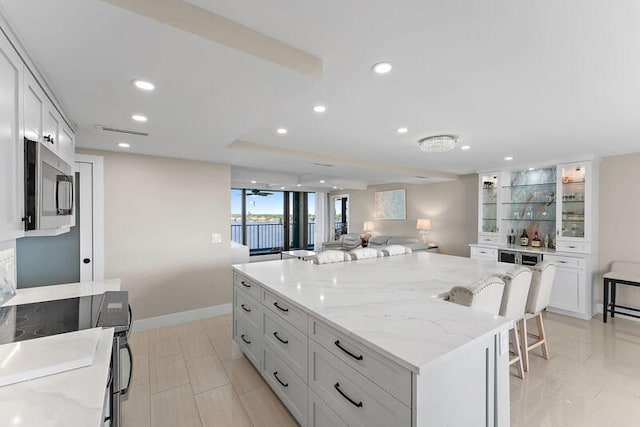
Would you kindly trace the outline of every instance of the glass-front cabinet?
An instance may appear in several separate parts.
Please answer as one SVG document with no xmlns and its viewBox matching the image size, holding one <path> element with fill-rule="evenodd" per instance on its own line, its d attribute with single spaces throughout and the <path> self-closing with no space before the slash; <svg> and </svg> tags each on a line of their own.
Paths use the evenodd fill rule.
<svg viewBox="0 0 640 427">
<path fill-rule="evenodd" d="M 500 225 L 499 210 L 500 196 L 501 176 L 499 172 L 488 172 L 490 173 L 481 174 L 479 178 L 479 202 L 480 206 L 479 213 L 479 232 L 480 240 L 489 243 L 498 244 L 500 233 Z"/>
<path fill-rule="evenodd" d="M 507 236 L 504 243 L 519 244 L 521 236 L 525 233 L 532 245 L 552 247 L 556 226 L 556 166 L 541 168 L 529 168 L 525 170 L 509 172 L 509 180 L 503 189 L 502 219 Z"/>
<path fill-rule="evenodd" d="M 591 234 L 591 225 L 593 220 L 591 216 L 593 200 L 592 195 L 593 177 L 591 162 L 581 162 L 583 163 L 563 164 L 557 166 L 558 180 L 557 190 L 558 194 L 558 201 L 556 229 L 559 250 L 582 252 L 590 252 Z"/>
</svg>

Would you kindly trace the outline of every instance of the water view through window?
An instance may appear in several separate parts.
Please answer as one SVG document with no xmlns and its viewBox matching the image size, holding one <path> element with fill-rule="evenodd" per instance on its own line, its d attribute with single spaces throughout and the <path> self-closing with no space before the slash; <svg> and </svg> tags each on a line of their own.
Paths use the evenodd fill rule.
<svg viewBox="0 0 640 427">
<path fill-rule="evenodd" d="M 315 225 L 315 193 L 292 192 L 250 189 L 231 189 L 231 240 L 248 246 L 252 254 L 263 253 L 272 253 L 295 248 L 312 248 L 313 244 Z"/>
</svg>

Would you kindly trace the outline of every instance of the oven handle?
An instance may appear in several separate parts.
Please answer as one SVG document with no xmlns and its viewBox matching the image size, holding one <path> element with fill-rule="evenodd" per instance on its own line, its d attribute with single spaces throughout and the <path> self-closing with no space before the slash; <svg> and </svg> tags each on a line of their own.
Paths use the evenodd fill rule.
<svg viewBox="0 0 640 427">
<path fill-rule="evenodd" d="M 120 391 L 121 396 L 122 395 L 126 395 L 128 392 L 130 387 L 133 374 L 133 360 L 132 351 L 129 343 L 128 342 L 124 345 L 127 351 L 129 359 L 129 375 L 127 385 L 124 389 Z"/>
</svg>

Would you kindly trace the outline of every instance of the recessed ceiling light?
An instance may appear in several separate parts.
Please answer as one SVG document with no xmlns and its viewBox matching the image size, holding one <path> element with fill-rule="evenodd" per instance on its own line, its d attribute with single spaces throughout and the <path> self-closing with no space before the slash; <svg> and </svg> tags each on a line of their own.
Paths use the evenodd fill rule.
<svg viewBox="0 0 640 427">
<path fill-rule="evenodd" d="M 408 132 L 408 128 L 404 127 L 401 127 L 397 129 L 397 133 L 402 134 L 406 133 Z"/>
<path fill-rule="evenodd" d="M 471 147 L 468 145 L 463 145 L 465 146 L 461 146 L 461 150 L 464 150 L 465 151 L 470 149 Z"/>
<path fill-rule="evenodd" d="M 391 71 L 392 67 L 392 64 L 388 62 L 381 62 L 374 64 L 372 67 L 372 71 L 373 71 L 378 74 L 385 74 Z"/>
<path fill-rule="evenodd" d="M 139 89 L 146 91 L 151 91 L 155 89 L 155 85 L 150 82 L 143 80 L 142 80 L 137 79 L 132 81 L 132 84 Z"/>
<path fill-rule="evenodd" d="M 130 117 L 135 121 L 142 122 L 147 122 L 147 120 L 148 120 L 146 116 L 138 114 L 135 114 Z"/>
<path fill-rule="evenodd" d="M 510 161 L 513 160 L 513 157 L 511 156 L 507 156 L 503 159 L 506 161 Z"/>
<path fill-rule="evenodd" d="M 317 105 L 313 107 L 314 112 L 319 113 L 324 113 L 326 111 L 326 107 L 323 105 Z"/>
<path fill-rule="evenodd" d="M 530 171 L 532 171 L 536 169 L 532 167 L 531 167 L 527 169 Z"/>
<path fill-rule="evenodd" d="M 125 142 L 122 142 L 118 143 L 118 146 L 122 148 L 129 148 L 130 146 L 130 144 Z"/>
<path fill-rule="evenodd" d="M 325 180 L 320 180 L 319 182 L 323 184 L 325 183 Z"/>
<path fill-rule="evenodd" d="M 251 180 L 252 185 L 253 184 L 256 184 L 258 182 L 255 180 Z"/>
<path fill-rule="evenodd" d="M 338 187 L 336 186 L 331 187 L 334 189 L 338 189 Z"/>
<path fill-rule="evenodd" d="M 276 131 L 277 133 L 283 135 L 288 133 L 286 132 L 288 132 L 286 128 L 278 128 Z"/>
<path fill-rule="evenodd" d="M 279 188 L 282 190 L 283 190 L 286 188 L 283 186 Z"/>
<path fill-rule="evenodd" d="M 300 187 L 302 186 L 302 184 L 298 184 L 295 186 Z"/>
</svg>

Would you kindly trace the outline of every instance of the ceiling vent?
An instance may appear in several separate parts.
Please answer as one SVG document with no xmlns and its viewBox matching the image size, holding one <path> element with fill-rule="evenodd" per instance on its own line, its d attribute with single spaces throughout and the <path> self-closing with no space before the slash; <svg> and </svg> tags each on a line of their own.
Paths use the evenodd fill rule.
<svg viewBox="0 0 640 427">
<path fill-rule="evenodd" d="M 311 165 L 325 167 L 335 167 L 335 165 L 326 163 L 312 162 Z"/>
<path fill-rule="evenodd" d="M 415 177 L 419 179 L 426 179 L 430 178 L 428 176 L 424 176 L 416 175 Z"/>
<path fill-rule="evenodd" d="M 95 126 L 97 130 L 101 130 L 101 131 L 118 133 L 130 135 L 142 136 L 146 137 L 149 135 L 148 133 L 134 130 L 126 129 L 121 129 L 108 126 L 104 125 L 97 124 Z"/>
</svg>

